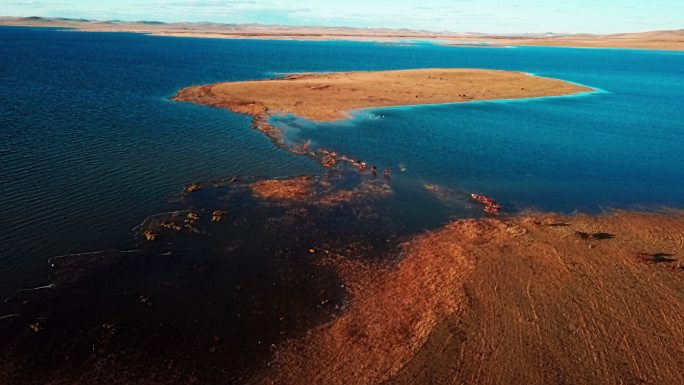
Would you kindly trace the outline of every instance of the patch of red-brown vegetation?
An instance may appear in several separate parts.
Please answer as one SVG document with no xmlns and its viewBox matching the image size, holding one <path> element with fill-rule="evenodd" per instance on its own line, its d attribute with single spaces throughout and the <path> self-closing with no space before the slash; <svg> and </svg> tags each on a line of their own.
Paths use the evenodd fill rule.
<svg viewBox="0 0 684 385">
<path fill-rule="evenodd" d="M 177 211 L 154 216 L 150 217 L 141 225 L 140 229 L 142 238 L 150 242 L 155 241 L 159 237 L 169 233 L 173 233 L 188 232 L 196 234 L 201 234 L 202 232 L 199 228 L 198 222 L 201 218 L 199 213 L 191 211 Z"/>
<path fill-rule="evenodd" d="M 402 245 L 403 259 L 379 266 L 340 258 L 323 261 L 336 265 L 351 295 L 346 313 L 334 321 L 312 331 L 307 337 L 279 345 L 272 367 L 259 382 L 270 384 L 303 383 L 359 384 L 395 383 L 476 384 L 526 383 L 531 384 L 565 383 L 582 384 L 605 383 L 680 383 L 684 357 L 684 288 L 679 261 L 684 245 L 684 213 L 651 214 L 621 212 L 597 216 L 534 214 L 505 219 L 458 220 L 437 231 L 426 233 Z M 648 257 L 649 264 L 640 263 L 635 257 L 639 252 Z"/>
<path fill-rule="evenodd" d="M 440 231 L 427 233 L 402 246 L 404 257 L 395 264 L 376 265 L 348 259 L 328 259 L 321 262 L 335 265 L 349 292 L 350 302 L 346 313 L 335 321 L 316 330 L 301 341 L 293 341 L 279 348 L 274 363 L 276 369 L 263 379 L 262 383 L 321 383 L 332 384 L 381 383 L 390 378 L 408 363 L 426 341 L 431 331 L 441 320 L 454 314 L 464 305 L 465 297 L 461 284 L 472 268 L 472 262 L 464 253 L 459 241 L 463 237 L 469 238 L 490 227 L 488 223 L 464 221 L 452 224 Z"/>
<path fill-rule="evenodd" d="M 250 186 L 254 195 L 260 198 L 265 199 L 292 200 L 304 200 L 311 196 L 312 192 L 312 182 L 311 177 L 305 176 L 287 179 L 269 179 L 256 182 L 251 184 Z"/>
<path fill-rule="evenodd" d="M 332 206 L 346 203 L 363 201 L 386 197 L 392 194 L 392 189 L 386 181 L 378 179 L 369 179 L 363 180 L 350 189 L 336 189 L 327 176 L 317 177 L 301 176 L 287 179 L 272 179 L 262 180 L 251 184 L 250 187 L 254 195 L 262 199 L 293 201 L 305 201 L 311 204 L 325 206 Z"/>
</svg>

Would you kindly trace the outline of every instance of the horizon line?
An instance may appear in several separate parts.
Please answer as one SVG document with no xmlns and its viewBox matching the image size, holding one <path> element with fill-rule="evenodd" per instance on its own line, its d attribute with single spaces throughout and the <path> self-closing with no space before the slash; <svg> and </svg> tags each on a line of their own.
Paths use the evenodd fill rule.
<svg viewBox="0 0 684 385">
<path fill-rule="evenodd" d="M 433 30 L 404 27 L 372 27 L 337 25 L 305 24 L 297 24 L 283 23 L 279 24 L 271 23 L 250 22 L 238 23 L 203 21 L 166 21 L 150 19 L 129 20 L 117 19 L 97 19 L 73 17 L 53 16 L 22 16 L 0 15 L 0 20 L 33 20 L 56 21 L 66 21 L 86 23 L 125 23 L 132 24 L 165 25 L 183 24 L 196 25 L 201 25 L 205 24 L 227 26 L 252 26 L 300 28 L 315 28 L 332 29 L 336 28 L 353 30 L 380 31 L 405 31 L 425 33 L 440 35 L 476 34 L 489 37 L 502 36 L 510 37 L 508 36 L 560 35 L 564 36 L 577 35 L 609 36 L 613 35 L 647 33 L 651 32 L 684 31 L 684 27 L 672 29 L 659 29 L 640 31 L 626 31 L 610 33 L 575 32 L 557 32 L 553 31 L 539 32 L 516 32 L 494 33 L 471 31 Z"/>
</svg>

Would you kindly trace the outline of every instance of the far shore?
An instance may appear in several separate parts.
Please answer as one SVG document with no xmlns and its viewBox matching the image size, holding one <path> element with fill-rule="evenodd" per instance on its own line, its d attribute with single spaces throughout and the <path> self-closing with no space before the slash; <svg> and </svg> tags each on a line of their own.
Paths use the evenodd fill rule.
<svg viewBox="0 0 684 385">
<path fill-rule="evenodd" d="M 403 43 L 414 41 L 421 41 L 450 46 L 502 47 L 509 46 L 549 46 L 595 48 L 623 48 L 665 50 L 684 50 L 684 30 L 659 31 L 603 35 L 589 34 L 564 34 L 550 35 L 544 34 L 496 35 L 477 33 L 466 33 L 438 32 L 404 29 L 332 27 L 285 26 L 277 25 L 196 23 L 127 22 L 119 21 L 104 21 L 58 18 L 27 17 L 17 18 L 6 17 L 0 19 L 0 26 L 18 26 L 71 28 L 86 32 L 125 32 L 164 36 L 234 39 L 295 40 L 340 40 Z"/>
</svg>

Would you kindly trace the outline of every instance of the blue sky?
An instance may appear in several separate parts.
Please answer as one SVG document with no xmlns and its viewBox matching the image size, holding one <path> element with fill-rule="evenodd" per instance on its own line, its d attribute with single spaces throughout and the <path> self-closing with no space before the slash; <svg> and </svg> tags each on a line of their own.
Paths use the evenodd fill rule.
<svg viewBox="0 0 684 385">
<path fill-rule="evenodd" d="M 53 0 L 0 0 L 0 15 L 13 16 L 52 16 L 101 19 L 179 21 L 206 21 L 226 23 L 249 23 L 370 27 L 411 28 L 438 31 L 504 33 L 577 32 L 605 33 L 641 31 L 684 28 L 684 0 L 567 0 L 563 1 L 519 0 L 413 0 L 356 0 L 334 1 L 312 0 L 268 0 L 264 1 L 242 0 Z"/>
</svg>

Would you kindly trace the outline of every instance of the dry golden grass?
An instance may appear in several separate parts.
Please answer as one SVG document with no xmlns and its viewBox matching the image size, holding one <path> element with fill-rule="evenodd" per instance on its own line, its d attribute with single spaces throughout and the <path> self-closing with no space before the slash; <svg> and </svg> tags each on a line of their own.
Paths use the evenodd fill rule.
<svg viewBox="0 0 684 385">
<path fill-rule="evenodd" d="M 351 110 L 376 107 L 464 102 L 475 100 L 508 99 L 564 95 L 590 91 L 590 88 L 569 83 L 564 81 L 508 71 L 473 69 L 419 69 L 413 70 L 292 75 L 282 79 L 221 83 L 187 87 L 179 91 L 173 99 L 226 108 L 257 117 L 262 117 L 271 114 L 294 114 L 315 121 L 324 121 L 346 119 Z"/>
<path fill-rule="evenodd" d="M 346 313 L 334 321 L 315 330 L 306 337 L 279 346 L 271 369 L 260 382 L 273 384 L 306 383 L 349 384 L 500 384 L 517 383 L 536 384 L 565 383 L 580 384 L 617 383 L 680 384 L 684 361 L 684 272 L 679 263 L 684 247 L 684 213 L 650 214 L 622 212 L 598 216 L 526 215 L 509 219 L 458 220 L 439 230 L 420 235 L 403 246 L 404 256 L 399 263 L 377 266 L 336 258 L 324 262 L 336 265 L 352 297 Z M 640 252 L 652 256 L 648 264 L 636 258 Z M 586 238 L 576 236 L 577 232 L 590 234 Z"/>
</svg>

